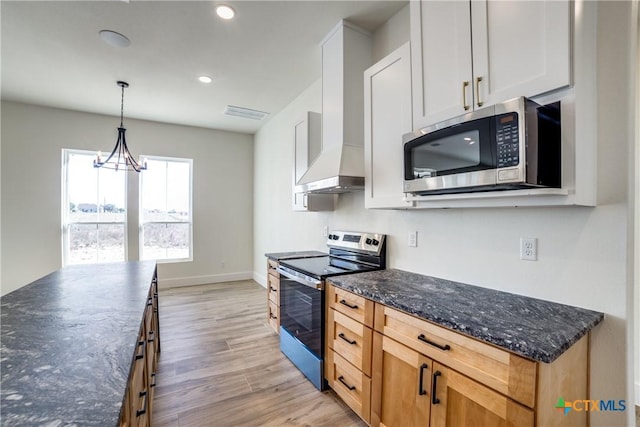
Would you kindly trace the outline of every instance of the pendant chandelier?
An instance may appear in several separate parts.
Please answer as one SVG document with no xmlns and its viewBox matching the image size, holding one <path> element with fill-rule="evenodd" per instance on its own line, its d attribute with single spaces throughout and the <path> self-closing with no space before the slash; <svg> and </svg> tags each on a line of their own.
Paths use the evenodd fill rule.
<svg viewBox="0 0 640 427">
<path fill-rule="evenodd" d="M 139 162 L 134 159 L 127 146 L 125 134 L 126 130 L 123 126 L 123 112 L 124 90 L 129 84 L 123 81 L 118 81 L 117 85 L 121 87 L 122 94 L 121 97 L 121 120 L 120 125 L 118 128 L 118 138 L 115 146 L 113 150 L 106 160 L 102 161 L 102 153 L 99 151 L 93 164 L 95 168 L 103 167 L 109 169 L 131 171 L 139 172 L 147 169 L 147 162 L 143 159 Z"/>
</svg>

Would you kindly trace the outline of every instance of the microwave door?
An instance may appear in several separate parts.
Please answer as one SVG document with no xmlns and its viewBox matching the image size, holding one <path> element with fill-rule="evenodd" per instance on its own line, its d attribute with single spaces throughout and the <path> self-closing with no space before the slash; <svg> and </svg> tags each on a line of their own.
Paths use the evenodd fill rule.
<svg viewBox="0 0 640 427">
<path fill-rule="evenodd" d="M 449 128 L 442 129 L 420 137 L 405 144 L 405 191 L 430 191 L 490 184 L 494 184 L 496 180 L 495 173 L 495 156 L 493 148 L 494 144 L 492 136 L 493 121 L 489 118 L 483 118 Z"/>
</svg>

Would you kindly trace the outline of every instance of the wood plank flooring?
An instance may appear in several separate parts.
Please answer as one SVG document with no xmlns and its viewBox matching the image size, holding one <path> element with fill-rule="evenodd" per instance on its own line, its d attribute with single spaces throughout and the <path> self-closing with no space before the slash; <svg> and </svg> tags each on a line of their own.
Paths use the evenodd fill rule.
<svg viewBox="0 0 640 427">
<path fill-rule="evenodd" d="M 291 363 L 279 350 L 279 337 L 268 326 L 266 320 L 266 290 L 252 280 L 161 290 L 159 300 L 161 340 L 161 349 L 153 409 L 153 427 L 256 426 L 367 426 L 332 392 L 319 392 Z"/>
</svg>

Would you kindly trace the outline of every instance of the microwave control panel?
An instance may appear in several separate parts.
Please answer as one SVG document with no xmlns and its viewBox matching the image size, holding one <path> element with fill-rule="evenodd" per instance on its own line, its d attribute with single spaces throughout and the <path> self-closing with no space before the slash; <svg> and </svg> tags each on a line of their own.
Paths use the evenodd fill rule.
<svg viewBox="0 0 640 427">
<path fill-rule="evenodd" d="M 514 112 L 500 115 L 495 118 L 497 151 L 497 167 L 500 168 L 516 166 L 519 164 L 519 137 L 518 114 Z"/>
</svg>

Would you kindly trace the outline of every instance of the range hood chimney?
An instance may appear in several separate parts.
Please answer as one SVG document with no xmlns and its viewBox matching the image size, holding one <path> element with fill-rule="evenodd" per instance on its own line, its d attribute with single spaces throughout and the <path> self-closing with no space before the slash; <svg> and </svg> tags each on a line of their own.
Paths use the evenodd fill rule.
<svg viewBox="0 0 640 427">
<path fill-rule="evenodd" d="M 372 63 L 372 42 L 370 33 L 348 22 L 343 20 L 322 41 L 322 151 L 296 184 L 296 192 L 311 193 L 341 193 L 364 190 L 364 82 L 363 73 Z"/>
</svg>

